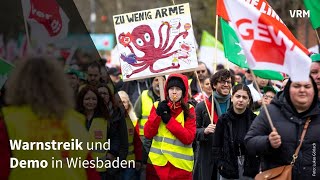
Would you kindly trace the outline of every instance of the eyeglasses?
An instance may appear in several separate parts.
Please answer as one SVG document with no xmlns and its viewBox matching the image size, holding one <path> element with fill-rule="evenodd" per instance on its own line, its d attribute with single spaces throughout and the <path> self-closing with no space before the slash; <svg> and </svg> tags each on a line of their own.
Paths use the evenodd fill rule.
<svg viewBox="0 0 320 180">
<path fill-rule="evenodd" d="M 222 81 L 217 81 L 222 84 L 227 84 L 225 83 L 230 84 L 233 82 L 225 80 L 220 80 Z"/>
<path fill-rule="evenodd" d="M 198 74 L 203 73 L 207 72 L 205 71 L 207 70 L 198 70 L 197 72 Z"/>
<path fill-rule="evenodd" d="M 269 99 L 273 99 L 274 97 L 275 96 L 270 96 L 265 94 L 262 96 Z"/>
</svg>

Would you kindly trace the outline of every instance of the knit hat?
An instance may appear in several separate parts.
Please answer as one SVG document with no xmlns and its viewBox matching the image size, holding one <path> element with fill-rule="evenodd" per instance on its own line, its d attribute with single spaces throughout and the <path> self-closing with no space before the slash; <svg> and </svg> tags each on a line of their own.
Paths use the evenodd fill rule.
<svg viewBox="0 0 320 180">
<path fill-rule="evenodd" d="M 312 62 L 320 62 L 320 54 L 313 54 L 310 56 L 312 60 Z"/>
<path fill-rule="evenodd" d="M 182 91 L 182 96 L 185 96 L 185 93 L 186 89 L 183 82 L 181 78 L 175 77 L 173 77 L 169 79 L 167 86 L 167 91 L 172 87 L 174 86 L 179 87 Z"/>
<path fill-rule="evenodd" d="M 272 92 L 275 94 L 278 92 L 271 86 L 265 86 L 264 88 L 263 86 L 263 90 L 264 94 L 267 92 L 271 91 Z"/>
</svg>

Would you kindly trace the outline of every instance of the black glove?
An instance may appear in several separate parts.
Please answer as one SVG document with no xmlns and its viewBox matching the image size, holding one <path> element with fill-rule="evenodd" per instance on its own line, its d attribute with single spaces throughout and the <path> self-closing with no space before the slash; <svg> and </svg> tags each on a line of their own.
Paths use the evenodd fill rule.
<svg viewBox="0 0 320 180">
<path fill-rule="evenodd" d="M 170 114 L 170 109 L 168 105 L 167 106 L 167 101 L 165 100 L 159 103 L 157 108 L 156 111 L 157 115 L 160 116 L 161 116 L 166 113 L 169 114 Z"/>
<path fill-rule="evenodd" d="M 171 118 L 170 111 L 167 113 L 165 113 L 162 115 L 161 116 L 162 121 L 166 124 L 168 123 Z"/>
</svg>

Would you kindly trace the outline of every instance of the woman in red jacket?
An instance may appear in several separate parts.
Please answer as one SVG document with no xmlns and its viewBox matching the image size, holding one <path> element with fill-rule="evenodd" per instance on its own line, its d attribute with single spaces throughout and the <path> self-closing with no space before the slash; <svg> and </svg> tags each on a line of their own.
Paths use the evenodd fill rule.
<svg viewBox="0 0 320 180">
<path fill-rule="evenodd" d="M 144 127 L 145 137 L 152 140 L 152 144 L 150 149 L 147 170 L 147 179 L 192 179 L 192 173 L 194 161 L 193 154 L 192 143 L 195 137 L 196 128 L 194 107 L 188 104 L 188 80 L 186 76 L 179 74 L 171 74 L 166 81 L 165 90 L 165 100 L 161 102 L 155 102 L 152 108 L 147 122 Z"/>
</svg>

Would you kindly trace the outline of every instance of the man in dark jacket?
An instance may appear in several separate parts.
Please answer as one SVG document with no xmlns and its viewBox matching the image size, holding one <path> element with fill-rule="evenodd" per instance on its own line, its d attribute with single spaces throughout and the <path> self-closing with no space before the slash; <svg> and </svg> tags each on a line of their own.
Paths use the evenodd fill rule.
<svg viewBox="0 0 320 180">
<path fill-rule="evenodd" d="M 320 135 L 320 109 L 318 105 L 319 101 L 317 96 L 318 92 L 316 84 L 310 76 L 309 81 L 303 82 L 292 82 L 289 80 L 285 87 L 284 91 L 277 94 L 277 95 L 268 106 L 268 110 L 274 125 L 275 129 L 271 129 L 270 125 L 267 119 L 264 108 L 253 122 L 245 138 L 245 143 L 249 153 L 263 156 L 263 162 L 261 166 L 262 171 L 277 167 L 290 164 L 292 160 L 292 157 L 299 143 L 305 122 L 308 118 L 312 119 L 310 123 L 297 159 L 294 164 L 292 176 L 293 180 L 297 179 L 320 179 L 320 166 L 317 162 L 320 158 L 320 143 L 319 139 Z"/>
<path fill-rule="evenodd" d="M 213 156 L 213 136 L 215 129 L 215 125 L 219 117 L 226 112 L 230 105 L 230 100 L 231 96 L 230 91 L 234 82 L 234 76 L 228 70 L 224 69 L 217 72 L 211 77 L 210 81 L 211 85 L 214 90 L 213 94 L 214 104 L 214 113 L 212 118 L 210 119 L 211 116 L 212 96 L 209 97 L 209 100 L 203 101 L 197 104 L 196 109 L 196 120 L 197 124 L 196 137 L 196 141 L 198 141 L 198 149 L 196 163 L 193 176 L 194 180 L 209 180 L 218 178 L 217 172 L 217 168 L 215 160 Z M 209 111 L 207 111 L 206 104 L 207 104 Z"/>
</svg>

